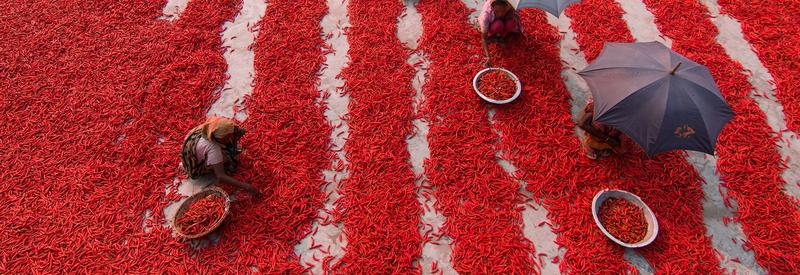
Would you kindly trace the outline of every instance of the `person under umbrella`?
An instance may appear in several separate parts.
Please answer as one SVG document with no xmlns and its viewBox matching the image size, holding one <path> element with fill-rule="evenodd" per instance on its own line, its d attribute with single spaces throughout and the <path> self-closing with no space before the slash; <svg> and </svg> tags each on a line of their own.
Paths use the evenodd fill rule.
<svg viewBox="0 0 800 275">
<path fill-rule="evenodd" d="M 506 0 L 487 0 L 484 5 L 480 14 L 478 21 L 481 33 L 482 45 L 485 55 L 485 63 L 490 65 L 491 59 L 488 47 L 490 43 L 505 43 L 508 36 L 522 32 L 519 15 L 516 9 Z"/>
<path fill-rule="evenodd" d="M 725 125 L 733 118 L 734 114 L 721 93 L 708 68 L 685 57 L 658 42 L 644 42 L 642 43 L 606 43 L 604 49 L 594 62 L 578 73 L 587 83 L 591 91 L 593 100 L 593 120 L 618 129 L 640 146 L 648 156 L 671 150 L 691 150 L 714 155 L 717 138 Z"/>
<path fill-rule="evenodd" d="M 586 156 L 590 159 L 595 160 L 601 157 L 605 157 L 615 153 L 620 153 L 624 152 L 621 141 L 621 132 L 610 126 L 601 123 L 594 120 L 594 108 L 593 104 L 590 100 L 579 116 L 578 125 L 584 132 L 583 146 Z"/>
</svg>

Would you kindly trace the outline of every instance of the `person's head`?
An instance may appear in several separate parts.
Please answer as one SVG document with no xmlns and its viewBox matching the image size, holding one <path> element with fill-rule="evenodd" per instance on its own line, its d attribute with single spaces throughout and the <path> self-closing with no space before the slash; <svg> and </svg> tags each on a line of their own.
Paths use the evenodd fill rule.
<svg viewBox="0 0 800 275">
<path fill-rule="evenodd" d="M 493 11 L 495 16 L 498 17 L 503 17 L 507 15 L 513 8 L 510 3 L 506 0 L 495 0 L 491 5 Z"/>
<path fill-rule="evenodd" d="M 216 142 L 222 144 L 230 144 L 235 139 L 236 133 L 238 127 L 236 123 L 232 120 L 226 118 L 216 117 L 210 117 L 204 126 L 204 131 L 208 140 Z"/>
<path fill-rule="evenodd" d="M 214 139 L 218 142 L 224 144 L 228 144 L 232 143 L 234 134 L 232 132 L 230 133 L 224 133 L 226 134 L 219 133 L 215 133 L 214 135 Z"/>
</svg>

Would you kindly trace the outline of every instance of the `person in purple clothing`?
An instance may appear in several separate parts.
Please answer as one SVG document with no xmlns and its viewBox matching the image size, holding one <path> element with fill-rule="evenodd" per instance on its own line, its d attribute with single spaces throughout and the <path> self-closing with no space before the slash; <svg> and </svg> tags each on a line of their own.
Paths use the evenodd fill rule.
<svg viewBox="0 0 800 275">
<path fill-rule="evenodd" d="M 509 35 L 522 32 L 519 15 L 516 9 L 506 0 L 487 0 L 484 5 L 478 20 L 482 38 L 482 45 L 485 55 L 485 64 L 490 64 L 491 59 L 488 47 L 489 43 L 505 43 L 506 39 Z"/>
</svg>

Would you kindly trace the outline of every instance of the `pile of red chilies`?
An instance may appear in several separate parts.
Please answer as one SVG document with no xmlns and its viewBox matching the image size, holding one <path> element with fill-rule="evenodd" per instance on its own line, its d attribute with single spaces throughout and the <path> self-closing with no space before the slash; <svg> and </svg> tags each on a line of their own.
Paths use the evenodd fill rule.
<svg viewBox="0 0 800 275">
<path fill-rule="evenodd" d="M 516 84 L 510 76 L 504 72 L 500 71 L 491 71 L 483 74 L 480 78 L 478 84 L 480 93 L 492 99 L 499 100 L 503 100 L 511 98 L 516 93 Z"/>
<path fill-rule="evenodd" d="M 647 232 L 648 225 L 645 219 L 643 209 L 627 200 L 618 198 L 609 198 L 602 203 L 598 214 L 600 221 L 605 229 L 616 238 L 625 243 L 632 244 L 639 242 L 643 240 Z"/>
<path fill-rule="evenodd" d="M 224 227 L 232 230 L 224 236 L 224 251 L 235 251 L 234 269 L 251 273 L 253 267 L 263 273 L 283 273 L 300 274 L 307 268 L 295 253 L 294 248 L 311 230 L 312 223 L 316 220 L 322 223 L 329 222 L 316 217 L 325 201 L 323 170 L 329 168 L 332 157 L 328 141 L 333 125 L 327 125 L 324 114 L 325 107 L 317 103 L 321 95 L 317 87 L 319 79 L 318 73 L 324 64 L 324 55 L 330 51 L 324 44 L 321 34 L 320 22 L 328 10 L 324 0 L 297 1 L 285 0 L 270 0 L 265 14 L 259 24 L 250 28 L 261 29 L 254 45 L 256 74 L 253 93 L 246 101 L 248 119 L 242 124 L 248 131 L 242 144 L 246 149 L 242 178 L 264 191 L 265 197 L 256 201 L 248 200 L 241 204 L 237 203 L 239 216 L 234 224 Z M 228 243 L 231 236 L 237 239 L 232 243 Z"/>
<path fill-rule="evenodd" d="M 217 195 L 209 195 L 204 197 L 197 199 L 189 204 L 187 209 L 182 213 L 182 215 L 176 218 L 176 225 L 178 230 L 182 233 L 189 236 L 207 232 L 221 219 L 225 211 L 225 199 Z"/>
<path fill-rule="evenodd" d="M 347 29 L 350 62 L 340 75 L 345 79 L 350 100 L 348 117 L 349 135 L 345 145 L 350 175 L 339 188 L 343 196 L 337 203 L 336 222 L 342 222 L 347 240 L 345 255 L 334 270 L 346 274 L 390 274 L 419 272 L 419 266 L 414 264 L 421 254 L 423 239 L 419 232 L 421 209 L 417 198 L 414 175 L 409 164 L 410 157 L 407 148 L 406 137 L 412 134 L 413 107 L 414 91 L 411 84 L 414 74 L 413 68 L 406 63 L 410 52 L 397 39 L 397 19 L 405 8 L 402 1 L 392 0 L 355 0 L 349 2 L 348 15 L 352 27 Z"/>
<path fill-rule="evenodd" d="M 605 0 L 583 0 L 580 5 L 572 5 L 564 11 L 564 14 L 570 17 L 571 21 L 570 27 L 575 32 L 577 41 L 579 43 L 580 49 L 585 55 L 587 61 L 593 61 L 603 50 L 605 43 L 610 42 L 633 42 L 635 41 L 626 23 L 621 16 L 625 13 L 617 2 Z M 602 25 L 602 29 L 597 27 Z"/>
<path fill-rule="evenodd" d="M 421 50 L 432 61 L 428 72 L 429 78 L 423 89 L 427 101 L 422 110 L 424 116 L 430 123 L 429 139 L 430 157 L 425 166 L 425 170 L 437 200 L 435 206 L 447 219 L 442 232 L 453 239 L 451 262 L 459 273 L 529 274 L 537 272 L 532 243 L 523 236 L 520 211 L 517 207 L 524 198 L 518 193 L 519 183 L 512 178 L 498 165 L 495 157 L 497 136 L 488 120 L 488 110 L 481 100 L 475 96 L 471 81 L 480 68 L 481 47 L 478 30 L 468 21 L 470 12 L 461 1 L 442 0 L 420 1 L 417 7 L 422 16 L 424 30 L 420 45 Z"/>
</svg>

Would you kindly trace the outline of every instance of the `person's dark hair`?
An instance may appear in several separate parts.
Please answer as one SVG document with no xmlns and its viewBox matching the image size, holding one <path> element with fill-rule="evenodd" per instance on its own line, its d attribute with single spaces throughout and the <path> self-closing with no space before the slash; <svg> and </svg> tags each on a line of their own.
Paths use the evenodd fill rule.
<svg viewBox="0 0 800 275">
<path fill-rule="evenodd" d="M 508 6 L 511 4 L 506 0 L 495 0 L 491 5 L 492 7 L 499 6 Z"/>
</svg>

